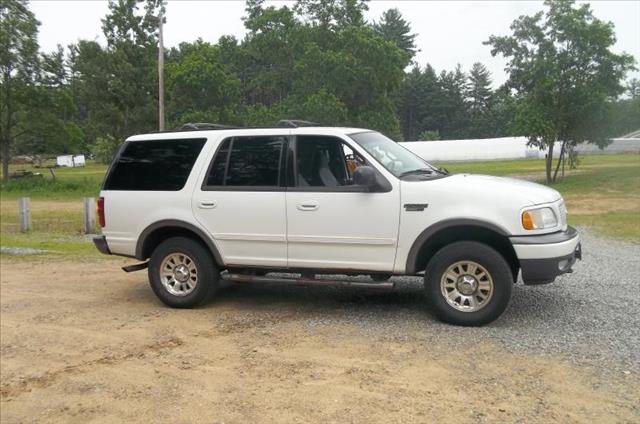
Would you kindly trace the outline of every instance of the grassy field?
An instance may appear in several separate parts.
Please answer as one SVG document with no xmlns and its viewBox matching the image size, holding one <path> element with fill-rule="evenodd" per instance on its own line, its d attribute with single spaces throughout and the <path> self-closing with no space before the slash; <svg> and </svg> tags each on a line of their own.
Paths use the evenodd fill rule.
<svg viewBox="0 0 640 424">
<path fill-rule="evenodd" d="M 69 200 L 80 200 L 84 197 L 98 196 L 107 166 L 90 162 L 83 168 L 56 168 L 54 179 L 47 168 L 37 168 L 27 165 L 10 165 L 10 172 L 24 170 L 42 174 L 42 177 L 36 177 L 15 179 L 1 185 L 0 192 L 2 199 L 16 199 L 20 197 L 27 196 L 34 199 Z"/>
<path fill-rule="evenodd" d="M 624 239 L 640 241 L 640 154 L 624 154 L 620 155 L 597 155 L 581 157 L 578 170 L 566 170 L 565 177 L 551 186 L 563 195 L 569 211 L 569 222 L 573 225 L 587 225 L 608 236 Z M 466 172 L 519 177 L 538 182 L 544 182 L 544 160 L 521 160 L 519 161 L 500 161 L 453 163 L 438 164 L 455 173 Z"/>
<path fill-rule="evenodd" d="M 93 246 L 82 233 L 82 197 L 97 196 L 106 169 L 104 165 L 89 163 L 85 168 L 63 168 L 56 170 L 56 179 L 52 179 L 47 169 L 35 169 L 24 165 L 12 166 L 12 170 L 23 169 L 44 173 L 43 177 L 13 181 L 0 187 L 0 245 L 4 247 L 26 247 L 46 250 L 60 255 L 98 255 Z M 640 154 L 583 156 L 578 169 L 567 171 L 565 177 L 552 186 L 562 193 L 567 203 L 570 223 L 574 225 L 588 225 L 605 235 L 623 239 L 640 241 Z M 501 161 L 442 163 L 436 164 L 456 173 L 466 172 L 518 177 L 540 182 L 544 180 L 544 164 L 542 160 L 518 160 L 514 161 Z M 20 234 L 18 226 L 18 212 L 16 199 L 22 196 L 31 197 L 33 230 L 28 234 Z"/>
</svg>

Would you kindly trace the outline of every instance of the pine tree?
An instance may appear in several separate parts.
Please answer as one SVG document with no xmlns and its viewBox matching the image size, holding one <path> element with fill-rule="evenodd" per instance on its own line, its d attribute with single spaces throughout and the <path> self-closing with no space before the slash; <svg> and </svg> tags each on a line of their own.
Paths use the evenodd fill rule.
<svg viewBox="0 0 640 424">
<path fill-rule="evenodd" d="M 491 77 L 490 73 L 485 66 L 478 62 L 473 64 L 471 71 L 469 73 L 468 82 L 466 88 L 466 97 L 469 113 L 469 125 L 468 136 L 474 138 L 485 138 L 493 136 L 496 132 L 493 107 L 494 99 L 494 94 L 491 87 Z"/>
<path fill-rule="evenodd" d="M 403 18 L 400 12 L 396 7 L 383 12 L 380 22 L 373 24 L 374 28 L 385 40 L 393 42 L 401 49 L 407 53 L 409 60 L 413 58 L 416 52 L 415 37 L 416 39 L 417 34 L 412 34 L 409 23 Z"/>
<path fill-rule="evenodd" d="M 491 99 L 492 101 L 491 77 L 490 73 L 484 65 L 478 62 L 473 64 L 469 74 L 466 94 L 469 107 L 472 112 L 477 111 L 486 111 L 490 107 Z"/>
</svg>

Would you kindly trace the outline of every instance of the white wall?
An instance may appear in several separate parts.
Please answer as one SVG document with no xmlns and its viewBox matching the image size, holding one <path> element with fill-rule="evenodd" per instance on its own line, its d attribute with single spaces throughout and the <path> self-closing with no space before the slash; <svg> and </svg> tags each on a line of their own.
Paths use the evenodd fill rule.
<svg viewBox="0 0 640 424">
<path fill-rule="evenodd" d="M 548 149 L 541 150 L 535 147 L 527 147 L 527 137 L 506 137 L 504 138 L 454 140 L 402 142 L 400 144 L 424 159 L 431 162 L 448 161 L 466 161 L 507 159 L 544 158 Z M 640 139 L 615 139 L 603 151 L 593 144 L 583 143 L 577 146 L 578 154 L 610 154 L 628 152 L 640 153 Z M 557 143 L 554 155 L 556 158 L 561 144 Z"/>
<path fill-rule="evenodd" d="M 63 155 L 56 158 L 56 165 L 63 167 L 81 167 L 85 166 L 86 160 L 84 155 Z"/>
<path fill-rule="evenodd" d="M 73 157 L 73 162 L 75 167 L 84 167 L 86 163 L 84 155 L 76 155 L 74 156 Z"/>
<path fill-rule="evenodd" d="M 514 159 L 535 158 L 544 157 L 545 152 L 533 147 L 527 147 L 527 139 L 524 137 L 504 137 L 506 138 L 483 139 L 454 140 L 404 142 L 400 144 L 418 155 L 428 161 L 459 161 L 505 159 Z"/>
<path fill-rule="evenodd" d="M 64 155 L 62 156 L 58 156 L 56 160 L 56 165 L 58 166 L 69 167 L 73 167 L 73 156 L 71 155 Z"/>
</svg>

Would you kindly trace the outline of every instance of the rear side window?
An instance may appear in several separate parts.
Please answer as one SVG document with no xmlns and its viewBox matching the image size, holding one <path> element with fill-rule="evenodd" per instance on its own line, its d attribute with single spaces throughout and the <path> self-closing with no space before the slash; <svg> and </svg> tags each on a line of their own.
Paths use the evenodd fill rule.
<svg viewBox="0 0 640 424">
<path fill-rule="evenodd" d="M 282 136 L 258 136 L 256 137 L 237 137 L 224 140 L 218 150 L 211 164 L 204 187 L 212 189 L 223 186 L 234 187 L 276 187 L 280 185 L 280 174 L 283 148 L 286 138 Z"/>
<path fill-rule="evenodd" d="M 200 152 L 206 141 L 203 137 L 198 139 L 183 139 L 136 141 L 128 143 L 114 163 L 104 186 L 104 190 L 169 191 L 177 191 L 182 189 Z"/>
</svg>

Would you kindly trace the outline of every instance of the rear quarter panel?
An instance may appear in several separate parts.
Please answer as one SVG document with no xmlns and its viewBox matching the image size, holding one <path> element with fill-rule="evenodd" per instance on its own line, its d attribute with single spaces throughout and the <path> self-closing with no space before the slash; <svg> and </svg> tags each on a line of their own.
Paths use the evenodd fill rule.
<svg viewBox="0 0 640 424">
<path fill-rule="evenodd" d="M 121 255 L 134 256 L 139 236 L 148 226 L 158 221 L 169 219 L 183 221 L 204 230 L 195 219 L 191 207 L 191 200 L 195 186 L 198 182 L 202 169 L 208 165 L 208 160 L 216 146 L 219 137 L 207 137 L 198 133 L 197 138 L 208 138 L 200 153 L 183 188 L 178 191 L 148 191 L 126 190 L 102 190 L 100 194 L 105 200 L 105 218 L 106 224 L 101 232 L 106 236 L 107 242 L 112 253 Z M 164 138 L 170 138 L 163 134 Z"/>
</svg>

